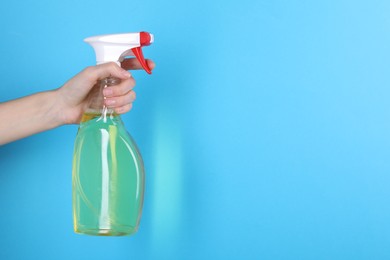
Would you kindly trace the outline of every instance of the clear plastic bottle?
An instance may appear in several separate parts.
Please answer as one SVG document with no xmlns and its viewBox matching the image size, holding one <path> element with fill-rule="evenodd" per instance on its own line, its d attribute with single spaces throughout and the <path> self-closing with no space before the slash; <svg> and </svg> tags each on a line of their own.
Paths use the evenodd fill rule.
<svg viewBox="0 0 390 260">
<path fill-rule="evenodd" d="M 120 80 L 112 77 L 100 81 L 92 90 L 89 97 L 90 104 L 82 118 L 75 142 L 73 162 L 73 203 L 74 229 L 76 233 L 105 236 L 114 236 L 129 235 L 135 233 L 138 228 L 142 211 L 144 192 L 144 165 L 140 154 L 135 142 L 127 132 L 119 115 L 104 106 L 103 87 L 119 84 Z"/>
</svg>

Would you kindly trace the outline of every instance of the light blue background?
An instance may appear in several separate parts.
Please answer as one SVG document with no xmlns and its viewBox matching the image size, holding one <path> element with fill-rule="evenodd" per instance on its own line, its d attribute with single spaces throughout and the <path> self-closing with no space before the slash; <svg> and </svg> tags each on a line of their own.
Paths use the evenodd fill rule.
<svg viewBox="0 0 390 260">
<path fill-rule="evenodd" d="M 59 87 L 68 79 L 94 62 L 93 50 L 82 41 L 85 37 L 100 34 L 146 30 L 155 34 L 155 43 L 143 51 L 158 64 L 152 76 L 140 71 L 133 73 L 137 81 L 137 100 L 131 113 L 124 116 L 123 120 L 140 147 L 147 171 L 146 196 L 140 230 L 135 236 L 115 238 L 79 236 L 73 233 L 71 199 L 71 162 L 77 126 L 65 126 L 0 147 L 0 220 L 1 228 L 0 259 L 382 259 L 390 259 L 390 80 L 389 76 L 390 20 L 390 2 L 385 0 L 361 1 L 290 1 L 286 0 L 196 1 L 135 1 L 113 0 L 25 1 L 2 1 L 0 19 L 1 101 Z"/>
</svg>

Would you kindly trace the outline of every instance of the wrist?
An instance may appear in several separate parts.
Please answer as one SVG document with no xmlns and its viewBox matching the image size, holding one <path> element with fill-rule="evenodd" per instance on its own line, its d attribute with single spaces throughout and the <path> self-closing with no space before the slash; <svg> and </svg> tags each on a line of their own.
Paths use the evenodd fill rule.
<svg viewBox="0 0 390 260">
<path fill-rule="evenodd" d="M 60 113 L 58 105 L 58 100 L 57 95 L 55 91 L 46 91 L 40 93 L 42 102 L 41 106 L 40 104 L 41 112 L 38 114 L 42 116 L 41 120 L 43 121 L 48 129 L 55 128 L 61 125 L 62 125 L 60 118 Z"/>
<path fill-rule="evenodd" d="M 63 125 L 73 124 L 77 124 L 81 121 L 82 111 L 83 104 L 72 104 L 72 98 L 69 98 L 70 95 L 64 91 L 63 86 L 61 88 L 49 91 L 51 96 L 52 94 L 51 100 L 55 102 L 52 106 L 52 110 L 49 118 L 51 118 L 53 124 L 57 127 Z"/>
</svg>

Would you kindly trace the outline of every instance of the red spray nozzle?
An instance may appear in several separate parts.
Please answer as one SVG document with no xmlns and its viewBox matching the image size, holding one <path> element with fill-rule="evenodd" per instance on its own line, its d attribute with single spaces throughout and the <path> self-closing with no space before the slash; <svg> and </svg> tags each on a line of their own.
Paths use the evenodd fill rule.
<svg viewBox="0 0 390 260">
<path fill-rule="evenodd" d="M 151 34 L 147 32 L 140 32 L 140 42 L 141 46 L 148 46 L 153 42 L 153 38 Z"/>
</svg>

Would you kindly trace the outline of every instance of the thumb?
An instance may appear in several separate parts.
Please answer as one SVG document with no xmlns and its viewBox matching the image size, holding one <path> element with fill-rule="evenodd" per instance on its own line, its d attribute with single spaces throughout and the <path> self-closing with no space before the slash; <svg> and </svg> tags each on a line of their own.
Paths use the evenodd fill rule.
<svg viewBox="0 0 390 260">
<path fill-rule="evenodd" d="M 108 62 L 110 63 L 106 63 L 90 67 L 88 73 L 91 80 L 95 82 L 101 79 L 103 79 L 109 77 L 115 77 L 121 79 L 126 79 L 131 77 L 131 74 L 127 71 L 123 69 L 118 65 L 114 62 Z"/>
</svg>

